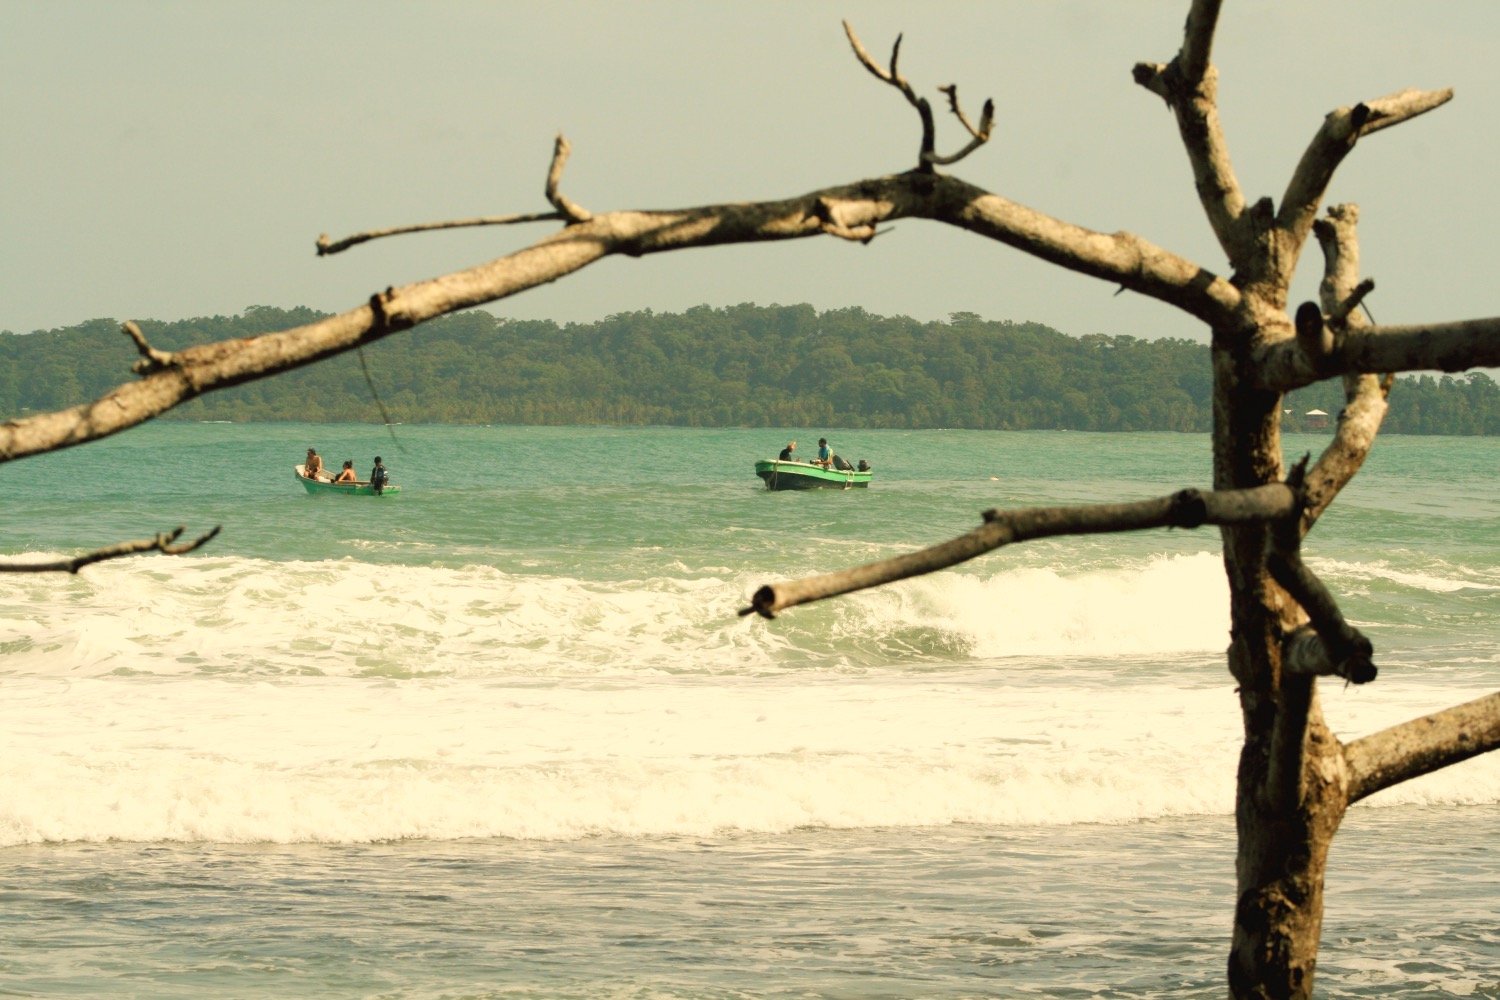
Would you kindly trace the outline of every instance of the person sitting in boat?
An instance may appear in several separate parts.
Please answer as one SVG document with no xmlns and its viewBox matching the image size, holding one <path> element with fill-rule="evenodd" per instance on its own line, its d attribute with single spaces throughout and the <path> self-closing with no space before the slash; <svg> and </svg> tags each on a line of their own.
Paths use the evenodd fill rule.
<svg viewBox="0 0 1500 1000">
<path fill-rule="evenodd" d="M 354 469 L 352 460 L 346 460 L 339 474 L 333 481 L 335 483 L 353 483 L 357 482 L 357 476 Z"/>
<path fill-rule="evenodd" d="M 826 469 L 832 464 L 832 452 L 828 445 L 826 438 L 820 438 L 817 456 L 811 464 L 819 465 Z"/>
<path fill-rule="evenodd" d="M 326 477 L 322 459 L 313 448 L 309 448 L 305 462 L 305 474 L 307 478 L 316 480 Z"/>
<path fill-rule="evenodd" d="M 787 445 L 779 454 L 779 460 L 784 461 L 793 461 L 793 455 L 796 445 L 796 441 L 790 441 Z"/>
</svg>

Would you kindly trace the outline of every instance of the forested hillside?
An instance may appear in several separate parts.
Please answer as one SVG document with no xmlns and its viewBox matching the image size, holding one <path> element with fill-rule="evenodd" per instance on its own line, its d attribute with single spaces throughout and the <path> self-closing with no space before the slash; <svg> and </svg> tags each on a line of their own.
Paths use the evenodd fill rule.
<svg viewBox="0 0 1500 1000">
<path fill-rule="evenodd" d="M 365 349 L 366 364 L 392 420 L 411 423 L 462 423 L 1124 430 L 1207 431 L 1211 377 L 1206 346 L 1189 341 L 1065 335 L 1040 324 L 984 320 L 971 313 L 954 313 L 948 323 L 876 316 L 856 307 L 818 313 L 810 305 L 697 307 L 680 314 L 642 312 L 614 315 L 589 325 L 511 320 L 476 311 L 440 319 Z M 24 335 L 0 332 L 0 413 L 8 417 L 64 407 L 97 397 L 127 376 L 137 355 L 115 320 L 94 320 L 76 327 Z M 260 421 L 369 422 L 382 420 L 356 356 L 345 355 L 272 379 L 209 395 L 170 412 L 163 419 Z M 1392 393 L 1387 432 L 1500 434 L 1500 387 L 1485 374 L 1467 376 L 1403 378 Z M 318 318 L 314 311 L 251 307 L 242 316 L 139 323 L 152 344 L 165 350 L 281 329 Z M 1337 414 L 1343 393 L 1336 380 L 1300 390 L 1287 398 L 1294 418 L 1314 407 Z"/>
</svg>

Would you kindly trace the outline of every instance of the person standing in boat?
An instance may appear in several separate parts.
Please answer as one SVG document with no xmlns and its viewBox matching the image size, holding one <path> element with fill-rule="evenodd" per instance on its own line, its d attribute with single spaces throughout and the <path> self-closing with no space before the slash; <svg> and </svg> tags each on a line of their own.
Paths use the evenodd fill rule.
<svg viewBox="0 0 1500 1000">
<path fill-rule="evenodd" d="M 812 464 L 819 465 L 826 469 L 831 465 L 832 459 L 832 453 L 826 438 L 820 438 L 817 455 Z"/>
<path fill-rule="evenodd" d="M 369 478 L 370 484 L 376 494 L 381 494 L 388 481 L 388 472 L 382 463 L 381 456 L 376 456 L 374 460 L 374 466 Z"/>
<path fill-rule="evenodd" d="M 796 445 L 796 441 L 790 441 L 787 445 L 779 454 L 779 460 L 784 461 L 793 461 L 793 455 Z"/>
<path fill-rule="evenodd" d="M 335 483 L 353 483 L 357 482 L 357 476 L 354 469 L 352 460 L 346 460 L 343 464 L 342 469 L 338 475 L 333 481 Z"/>
<path fill-rule="evenodd" d="M 305 477 L 316 480 L 323 476 L 325 472 L 322 459 L 313 448 L 309 448 L 305 462 Z"/>
</svg>

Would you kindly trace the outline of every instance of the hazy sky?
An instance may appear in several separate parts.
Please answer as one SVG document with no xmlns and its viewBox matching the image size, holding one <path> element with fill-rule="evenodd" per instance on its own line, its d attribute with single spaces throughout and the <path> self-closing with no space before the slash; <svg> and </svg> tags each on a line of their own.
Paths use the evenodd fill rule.
<svg viewBox="0 0 1500 1000">
<path fill-rule="evenodd" d="M 554 231 L 552 224 L 404 237 L 317 259 L 316 236 L 448 218 L 545 210 L 543 179 L 558 130 L 574 144 L 563 190 L 592 212 L 778 198 L 911 167 L 920 133 L 914 112 L 854 62 L 839 25 L 845 16 L 880 55 L 904 31 L 902 69 L 922 93 L 954 81 L 973 116 L 986 95 L 999 107 L 994 141 L 951 171 L 1028 206 L 1101 231 L 1129 230 L 1222 273 L 1225 263 L 1202 218 L 1169 112 L 1129 76 L 1135 61 L 1166 61 L 1176 52 L 1187 2 L 880 2 L 876 0 L 521 2 L 0 0 L 0 328 L 21 333 L 100 317 L 173 320 L 266 305 L 345 311 L 379 290 L 496 258 Z M 1360 203 L 1363 271 L 1378 282 L 1369 304 L 1382 324 L 1500 314 L 1494 276 L 1500 131 L 1500 5 L 1487 0 L 1418 5 L 1402 0 L 1227 0 L 1216 47 L 1222 114 L 1246 196 L 1279 195 L 1293 166 L 1328 110 L 1409 87 L 1456 87 L 1454 103 L 1364 141 L 1338 173 L 1330 199 Z M 925 221 L 905 221 L 867 247 L 830 238 L 603 261 L 563 281 L 490 306 L 497 314 L 583 322 L 627 310 L 800 302 L 933 319 L 964 309 L 992 319 L 1039 320 L 1066 332 L 1205 338 L 1204 330 L 1168 307 L 1036 262 L 1001 245 Z M 1311 298 L 1322 258 L 1306 253 L 1296 296 Z M 955 123 L 940 121 L 940 151 L 962 144 Z"/>
</svg>

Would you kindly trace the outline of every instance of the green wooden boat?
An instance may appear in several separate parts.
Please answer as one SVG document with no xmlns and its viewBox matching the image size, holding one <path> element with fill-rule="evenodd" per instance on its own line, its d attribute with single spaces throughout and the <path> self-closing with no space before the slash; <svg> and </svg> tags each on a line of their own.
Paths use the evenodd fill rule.
<svg viewBox="0 0 1500 1000">
<path fill-rule="evenodd" d="M 763 459 L 755 462 L 755 473 L 763 479 L 768 490 L 845 489 L 868 487 L 872 476 L 872 470 L 859 471 L 855 470 L 842 471 L 802 462 L 776 459 Z"/>
<path fill-rule="evenodd" d="M 387 483 L 378 495 L 368 482 L 357 482 L 337 484 L 327 480 L 310 478 L 305 475 L 306 469 L 304 465 L 298 464 L 293 467 L 297 479 L 310 494 L 318 495 L 327 494 L 334 494 L 350 496 L 392 496 L 400 493 L 400 487 Z"/>
</svg>

